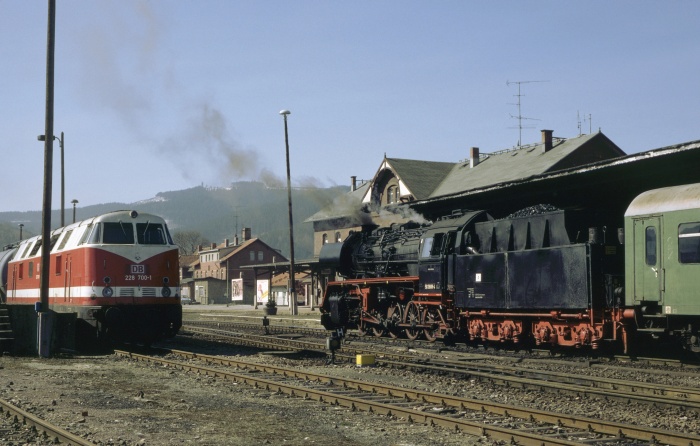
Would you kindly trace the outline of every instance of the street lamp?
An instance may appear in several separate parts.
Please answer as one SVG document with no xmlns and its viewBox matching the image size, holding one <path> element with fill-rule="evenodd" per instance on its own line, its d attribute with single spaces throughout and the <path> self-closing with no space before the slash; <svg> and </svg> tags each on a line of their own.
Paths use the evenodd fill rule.
<svg viewBox="0 0 700 446">
<path fill-rule="evenodd" d="M 58 140 L 60 145 L 61 171 L 61 227 L 65 226 L 65 184 L 64 161 L 64 132 L 61 132 L 61 137 L 53 136 L 53 139 Z M 45 141 L 45 135 L 40 135 L 36 138 L 40 141 Z"/>
<path fill-rule="evenodd" d="M 20 229 L 19 236 L 19 240 L 22 241 L 23 237 L 23 228 L 24 224 L 22 223 L 21 223 L 17 226 L 19 226 L 19 231 Z"/>
<path fill-rule="evenodd" d="M 79 202 L 77 199 L 73 199 L 71 202 L 73 205 L 73 223 L 75 223 L 76 219 L 76 204 L 80 203 Z"/>
<path fill-rule="evenodd" d="M 283 116 L 284 122 L 286 153 L 287 182 L 288 196 L 289 227 L 290 235 L 290 263 L 289 276 L 290 284 L 290 309 L 291 315 L 297 315 L 296 288 L 294 270 L 294 252 L 293 229 L 292 204 L 289 151 L 288 134 L 287 117 L 291 112 L 288 110 L 282 110 L 278 113 Z"/>
</svg>

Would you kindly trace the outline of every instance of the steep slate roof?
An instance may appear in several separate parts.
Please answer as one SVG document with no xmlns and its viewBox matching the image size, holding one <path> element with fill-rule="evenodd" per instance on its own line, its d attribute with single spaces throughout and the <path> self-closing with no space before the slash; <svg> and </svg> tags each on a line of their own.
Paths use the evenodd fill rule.
<svg viewBox="0 0 700 446">
<path fill-rule="evenodd" d="M 341 201 L 345 204 L 356 203 L 355 200 L 359 195 L 364 203 L 371 199 L 372 189 L 386 169 L 391 169 L 399 180 L 400 184 L 412 194 L 415 201 L 428 201 L 437 198 L 504 183 L 523 180 L 532 177 L 600 161 L 613 159 L 627 155 L 601 132 L 566 139 L 553 137 L 552 148 L 545 152 L 543 142 L 488 154 L 481 154 L 477 165 L 471 168 L 469 160 L 456 163 L 414 160 L 395 158 L 384 158 L 373 180 L 347 195 Z M 305 221 L 311 222 L 342 217 L 357 212 L 357 209 L 334 205 L 318 212 Z"/>
<path fill-rule="evenodd" d="M 414 160 L 394 158 L 386 158 L 388 166 L 392 168 L 398 179 L 404 183 L 415 199 L 419 200 L 430 197 L 435 189 L 440 183 L 444 177 L 451 172 L 455 163 Z"/>
<path fill-rule="evenodd" d="M 563 140 L 555 138 L 552 149 L 544 153 L 544 143 L 534 144 L 507 151 L 502 151 L 495 154 L 481 154 L 479 164 L 470 169 L 469 161 L 456 164 L 442 182 L 431 194 L 431 198 L 516 180 L 521 180 L 534 176 L 625 155 L 626 154 L 600 132 Z M 601 143 L 604 148 L 592 148 L 584 151 L 578 150 L 590 142 Z"/>
</svg>

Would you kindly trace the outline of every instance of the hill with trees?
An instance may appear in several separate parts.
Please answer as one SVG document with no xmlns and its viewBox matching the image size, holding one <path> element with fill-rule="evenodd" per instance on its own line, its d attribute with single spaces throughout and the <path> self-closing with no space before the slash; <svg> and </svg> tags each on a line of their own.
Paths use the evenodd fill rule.
<svg viewBox="0 0 700 446">
<path fill-rule="evenodd" d="M 76 208 L 76 221 L 112 211 L 125 209 L 156 214 L 166 219 L 173 235 L 179 232 L 196 233 L 201 234 L 201 239 L 220 244 L 227 238 L 232 241 L 235 235 L 240 235 L 242 228 L 251 228 L 252 236 L 257 237 L 273 248 L 280 250 L 284 256 L 289 256 L 288 194 L 286 188 L 270 188 L 259 182 L 237 182 L 226 188 L 210 188 L 201 186 L 183 190 L 158 193 L 154 198 L 134 203 L 110 203 Z M 306 219 L 331 203 L 335 198 L 348 192 L 348 186 L 334 186 L 327 188 L 296 188 L 292 190 L 295 254 L 296 259 L 310 258 L 313 254 L 313 229 L 310 223 L 303 223 Z M 23 224 L 23 238 L 41 233 L 42 211 L 24 212 L 0 212 L 0 244 L 4 246 L 19 239 L 19 224 Z M 60 211 L 54 210 L 52 214 L 52 228 L 60 227 Z M 65 211 L 66 224 L 73 222 L 73 210 L 69 204 Z"/>
</svg>

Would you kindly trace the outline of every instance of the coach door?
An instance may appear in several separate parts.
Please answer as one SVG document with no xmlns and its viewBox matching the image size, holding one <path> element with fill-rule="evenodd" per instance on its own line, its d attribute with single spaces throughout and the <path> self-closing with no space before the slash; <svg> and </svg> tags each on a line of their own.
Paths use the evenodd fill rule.
<svg viewBox="0 0 700 446">
<path fill-rule="evenodd" d="M 661 302 L 664 279 L 664 271 L 662 262 L 660 218 L 656 217 L 644 217 L 646 218 L 633 220 L 634 230 L 634 291 L 635 301 Z"/>
</svg>

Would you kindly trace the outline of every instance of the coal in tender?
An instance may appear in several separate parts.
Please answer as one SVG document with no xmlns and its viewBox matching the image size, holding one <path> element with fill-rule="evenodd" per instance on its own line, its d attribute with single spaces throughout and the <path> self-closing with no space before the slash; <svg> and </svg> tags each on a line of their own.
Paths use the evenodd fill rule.
<svg viewBox="0 0 700 446">
<path fill-rule="evenodd" d="M 558 208 L 552 205 L 548 204 L 540 204 L 532 206 L 520 210 L 507 216 L 506 219 L 528 217 L 542 214 L 556 211 L 560 210 Z"/>
</svg>

